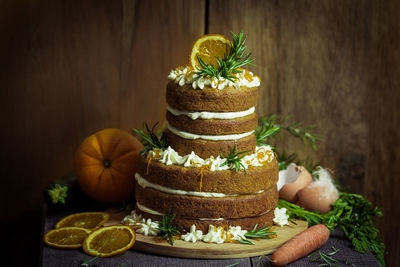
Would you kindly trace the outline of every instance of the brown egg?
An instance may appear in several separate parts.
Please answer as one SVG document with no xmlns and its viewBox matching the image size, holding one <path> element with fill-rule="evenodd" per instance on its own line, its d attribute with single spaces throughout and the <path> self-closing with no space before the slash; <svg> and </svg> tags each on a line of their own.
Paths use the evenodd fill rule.
<svg viewBox="0 0 400 267">
<path fill-rule="evenodd" d="M 297 193 L 298 199 L 298 205 L 303 207 L 307 210 L 315 212 L 325 213 L 331 210 L 331 204 L 338 199 L 338 192 L 335 186 L 333 185 L 330 174 L 328 173 L 326 169 L 320 168 L 317 172 L 317 177 L 319 172 L 319 178 L 306 187 L 302 189 Z"/>
<path fill-rule="evenodd" d="M 294 203 L 298 200 L 297 192 L 302 189 L 309 185 L 312 181 L 312 177 L 310 173 L 302 166 L 298 166 L 292 163 L 288 166 L 286 176 L 282 179 L 284 179 L 284 184 L 279 192 L 279 197 L 287 201 Z"/>
</svg>

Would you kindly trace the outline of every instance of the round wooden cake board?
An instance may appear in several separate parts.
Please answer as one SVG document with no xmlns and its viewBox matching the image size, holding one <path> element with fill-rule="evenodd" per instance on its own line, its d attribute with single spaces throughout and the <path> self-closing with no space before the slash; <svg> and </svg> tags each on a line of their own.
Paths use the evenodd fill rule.
<svg viewBox="0 0 400 267">
<path fill-rule="evenodd" d="M 132 249 L 154 254 L 177 257 L 188 258 L 216 259 L 231 258 L 239 258 L 266 255 L 274 252 L 277 248 L 297 234 L 307 229 L 308 225 L 307 221 L 295 220 L 296 224 L 292 223 L 284 227 L 274 226 L 272 230 L 277 233 L 277 237 L 272 239 L 265 239 L 257 240 L 249 239 L 256 245 L 248 245 L 236 243 L 222 243 L 224 244 L 207 243 L 199 241 L 195 243 L 183 241 L 184 240 L 175 240 L 174 245 L 171 245 L 166 242 L 157 242 L 154 236 L 145 236 L 141 234 L 137 234 L 135 243 Z M 107 224 L 116 224 L 117 220 L 119 223 L 123 217 L 121 213 L 118 215 L 114 213 L 113 216 L 116 220 L 111 219 Z M 109 209 L 108 212 L 112 214 Z"/>
<path fill-rule="evenodd" d="M 277 233 L 277 237 L 272 239 L 250 240 L 256 245 L 248 245 L 236 243 L 226 243 L 220 244 L 200 242 L 199 241 L 194 243 L 176 239 L 173 246 L 166 242 L 156 242 L 154 236 L 146 236 L 139 234 L 136 235 L 136 241 L 133 247 L 133 249 L 154 254 L 186 258 L 218 259 L 229 258 L 239 258 L 257 256 L 269 254 L 276 250 L 282 244 L 307 228 L 308 224 L 304 221 L 296 221 L 297 225 L 292 223 L 288 226 L 280 227 L 273 227 L 273 231 Z"/>
</svg>

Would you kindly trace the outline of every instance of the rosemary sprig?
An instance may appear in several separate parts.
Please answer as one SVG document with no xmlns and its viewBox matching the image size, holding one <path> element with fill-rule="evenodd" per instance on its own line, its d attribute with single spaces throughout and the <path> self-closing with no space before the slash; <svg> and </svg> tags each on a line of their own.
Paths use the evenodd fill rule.
<svg viewBox="0 0 400 267">
<path fill-rule="evenodd" d="M 161 231 L 158 235 L 162 238 L 160 239 L 165 239 L 167 240 L 169 244 L 173 245 L 174 241 L 174 236 L 180 235 L 180 232 L 178 227 L 173 226 L 173 221 L 176 215 L 171 212 L 173 211 L 169 210 L 167 214 L 163 216 L 162 220 L 159 224 L 158 229 Z"/>
<path fill-rule="evenodd" d="M 256 138 L 256 142 L 258 146 L 265 145 L 266 139 L 271 136 L 273 136 L 278 133 L 281 129 L 281 127 L 280 126 L 275 124 L 276 118 L 277 120 L 277 115 L 273 114 L 272 115 L 264 117 L 260 117 L 258 121 L 258 126 L 255 131 Z"/>
<path fill-rule="evenodd" d="M 348 266 L 355 267 L 355 265 L 349 261 L 347 260 L 335 259 L 333 256 L 341 250 L 339 250 L 332 246 L 331 249 L 332 251 L 326 254 L 320 251 L 317 251 L 309 255 L 308 257 L 312 259 L 309 260 L 310 263 L 317 262 L 323 262 L 317 266 L 319 266 L 341 267 L 340 263 L 342 263 Z M 317 253 L 317 257 L 313 258 Z"/>
<path fill-rule="evenodd" d="M 267 239 L 271 239 L 270 235 L 276 235 L 276 233 L 275 232 L 271 232 L 271 227 L 262 227 L 258 229 L 257 230 L 258 224 L 256 224 L 252 230 L 246 233 L 245 234 L 244 236 L 248 238 L 254 238 Z"/>
<path fill-rule="evenodd" d="M 100 254 L 95 257 L 90 258 L 86 260 L 82 259 L 82 261 L 80 265 L 80 267 L 87 267 L 91 266 L 89 264 L 94 261 L 100 258 L 101 256 L 101 254 Z M 99 266 L 97 265 L 93 265 L 93 267 Z"/>
<path fill-rule="evenodd" d="M 304 143 L 309 143 L 314 150 L 317 149 L 316 145 L 316 141 L 324 139 L 319 135 L 315 135 L 313 132 L 315 126 L 312 125 L 308 126 L 304 126 L 299 122 L 292 123 L 288 123 L 291 117 L 289 116 L 282 118 L 275 114 L 273 114 L 268 116 L 260 117 L 258 121 L 258 126 L 255 132 L 256 137 L 257 141 L 257 145 L 261 145 L 265 143 L 267 138 L 274 136 L 282 130 L 289 132 L 293 136 L 300 139 Z"/>
<path fill-rule="evenodd" d="M 223 58 L 216 56 L 218 67 L 217 67 L 212 64 L 206 64 L 202 58 L 197 55 L 197 59 L 199 63 L 201 68 L 198 69 L 196 73 L 197 75 L 197 79 L 201 77 L 215 77 L 217 78 L 222 77 L 234 82 L 236 78 L 235 74 L 243 72 L 238 68 L 240 68 L 246 65 L 250 65 L 255 66 L 251 63 L 255 60 L 251 58 L 250 59 L 251 53 L 245 55 L 247 46 L 245 44 L 248 37 L 243 37 L 243 31 L 238 34 L 231 33 L 232 37 L 232 41 L 227 49 Z"/>
<path fill-rule="evenodd" d="M 161 129 L 155 130 L 158 124 L 158 121 L 150 130 L 149 126 L 145 122 L 143 129 L 133 129 L 132 131 L 140 137 L 144 146 L 144 150 L 140 153 L 143 155 L 155 148 L 162 149 L 164 149 L 168 147 L 166 135 L 163 131 L 160 138 Z"/>
<path fill-rule="evenodd" d="M 242 238 L 238 240 L 237 241 L 244 244 L 254 245 L 254 243 L 249 240 L 247 240 L 247 238 L 254 239 L 270 239 L 272 238 L 271 235 L 276 235 L 276 233 L 275 232 L 271 232 L 271 227 L 261 227 L 258 229 L 257 230 L 258 224 L 256 224 L 251 231 L 249 231 L 246 233 L 244 235 L 246 239 Z"/>
<path fill-rule="evenodd" d="M 241 160 L 249 151 L 247 151 L 237 152 L 237 146 L 236 143 L 234 148 L 233 150 L 230 146 L 229 151 L 229 153 L 224 157 L 222 154 L 221 157 L 226 158 L 225 162 L 224 162 L 219 166 L 221 167 L 227 165 L 232 165 L 236 168 L 235 169 L 237 173 L 240 169 L 243 169 L 246 174 L 247 172 L 246 168 L 244 165 Z"/>
</svg>

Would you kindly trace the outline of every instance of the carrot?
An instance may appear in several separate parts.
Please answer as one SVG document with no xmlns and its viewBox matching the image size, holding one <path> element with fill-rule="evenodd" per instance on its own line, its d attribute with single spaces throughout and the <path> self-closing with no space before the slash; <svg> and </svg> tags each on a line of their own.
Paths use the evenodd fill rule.
<svg viewBox="0 0 400 267">
<path fill-rule="evenodd" d="M 313 226 L 298 234 L 290 240 L 284 244 L 272 254 L 271 261 L 274 266 L 283 266 L 298 259 L 307 255 L 314 250 L 320 247 L 327 242 L 330 232 L 326 226 L 322 224 L 317 225 Z"/>
</svg>

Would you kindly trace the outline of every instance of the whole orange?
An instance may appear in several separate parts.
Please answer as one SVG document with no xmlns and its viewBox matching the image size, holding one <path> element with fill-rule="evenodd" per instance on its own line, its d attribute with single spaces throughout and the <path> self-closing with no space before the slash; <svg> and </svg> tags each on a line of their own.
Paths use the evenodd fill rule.
<svg viewBox="0 0 400 267">
<path fill-rule="evenodd" d="M 102 130 L 88 137 L 81 143 L 76 152 L 75 157 L 75 169 L 79 185 L 83 192 L 92 198 L 101 202 L 113 203 L 133 199 L 134 189 L 134 175 L 136 170 L 138 158 L 143 146 L 139 140 L 126 131 L 111 128 Z"/>
</svg>

